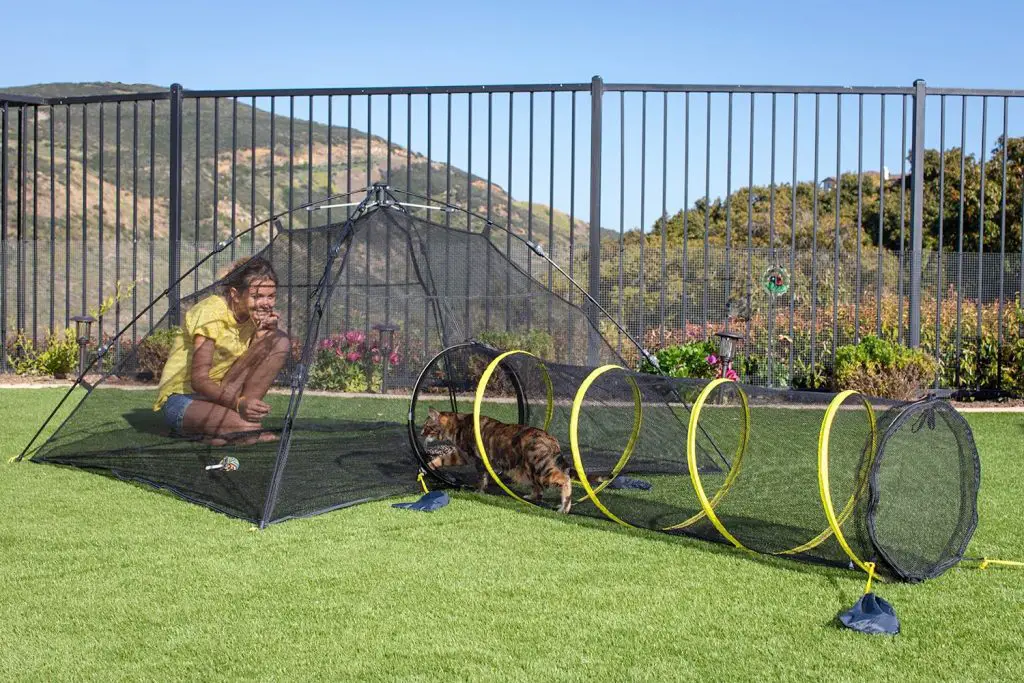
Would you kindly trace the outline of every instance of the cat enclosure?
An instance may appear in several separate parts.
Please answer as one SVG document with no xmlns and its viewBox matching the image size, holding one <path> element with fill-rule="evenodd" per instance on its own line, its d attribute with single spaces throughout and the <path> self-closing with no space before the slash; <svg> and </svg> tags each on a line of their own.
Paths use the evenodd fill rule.
<svg viewBox="0 0 1024 683">
<path fill-rule="evenodd" d="M 486 219 L 379 185 L 354 204 L 333 198 L 305 206 L 309 227 L 288 230 L 278 218 L 258 225 L 248 237 L 279 274 L 278 305 L 292 341 L 292 354 L 267 400 L 274 408 L 264 426 L 280 434 L 277 442 L 217 447 L 171 434 L 153 407 L 155 390 L 125 386 L 116 380 L 137 372 L 141 344 L 115 357 L 116 336 L 104 348 L 23 453 L 34 461 L 77 467 L 164 489 L 180 497 L 264 527 L 272 523 L 436 486 L 468 487 L 486 470 L 493 481 L 489 491 L 525 500 L 527 492 L 478 447 L 479 463 L 431 470 L 429 449 L 419 435 L 429 407 L 538 427 L 557 437 L 575 478 L 573 513 L 735 545 L 758 553 L 867 569 L 870 563 L 889 576 L 915 581 L 937 575 L 960 559 L 975 526 L 980 466 L 967 424 L 945 401 L 903 403 L 886 402 L 850 392 L 834 394 L 759 389 L 723 380 L 690 380 L 636 372 L 636 359 L 650 357 L 639 345 L 625 358 L 607 340 L 624 332 L 576 282 L 547 257 L 542 246 Z M 539 320 L 551 333 L 550 342 L 533 351 L 506 347 L 524 338 Z M 182 299 L 182 309 L 218 292 L 226 273 L 210 274 L 194 294 Z M 172 305 L 147 336 L 173 334 L 181 312 Z M 203 259 L 181 278 L 205 272 Z M 555 501 L 551 490 L 538 505 Z M 121 333 L 147 315 L 143 310 Z"/>
</svg>

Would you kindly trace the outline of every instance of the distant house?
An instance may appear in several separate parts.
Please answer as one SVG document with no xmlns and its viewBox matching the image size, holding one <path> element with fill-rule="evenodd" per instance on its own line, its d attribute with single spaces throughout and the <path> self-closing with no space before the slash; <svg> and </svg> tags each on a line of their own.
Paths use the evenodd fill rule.
<svg viewBox="0 0 1024 683">
<path fill-rule="evenodd" d="M 820 185 L 822 189 L 826 192 L 830 192 L 834 190 L 836 186 L 836 177 L 828 177 L 821 181 Z"/>
</svg>

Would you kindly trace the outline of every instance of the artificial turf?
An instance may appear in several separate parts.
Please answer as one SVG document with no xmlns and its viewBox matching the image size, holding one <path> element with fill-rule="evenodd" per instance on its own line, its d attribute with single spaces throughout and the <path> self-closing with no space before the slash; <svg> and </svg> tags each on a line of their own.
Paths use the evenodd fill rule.
<svg viewBox="0 0 1024 683">
<path fill-rule="evenodd" d="M 530 509 L 508 499 L 455 492 L 452 505 L 429 515 L 394 509 L 385 500 L 255 531 L 251 525 L 143 487 L 69 468 L 6 461 L 18 453 L 60 395 L 58 390 L 0 390 L 0 499 L 5 503 L 0 518 L 0 680 L 122 679 L 285 680 L 762 680 L 1019 680 L 1024 677 L 1024 571 L 970 568 L 966 563 L 925 584 L 881 584 L 875 590 L 895 605 L 904 629 L 896 638 L 863 636 L 837 627 L 834 617 L 863 593 L 863 575 L 850 571 L 750 556 L 721 545 L 617 527 L 609 522 Z M 1024 482 L 1019 474 L 1024 421 L 1020 414 L 970 414 L 983 468 L 978 528 L 967 554 L 1024 560 L 1024 535 L 1020 524 Z"/>
</svg>

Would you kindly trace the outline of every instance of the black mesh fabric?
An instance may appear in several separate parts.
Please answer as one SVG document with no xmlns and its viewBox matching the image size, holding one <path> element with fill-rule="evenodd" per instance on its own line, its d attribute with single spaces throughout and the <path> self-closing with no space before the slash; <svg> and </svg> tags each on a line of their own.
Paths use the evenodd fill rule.
<svg viewBox="0 0 1024 683">
<path fill-rule="evenodd" d="M 281 442 L 213 447 L 196 440 L 172 436 L 161 414 L 153 411 L 156 385 L 125 387 L 118 379 L 160 375 L 144 359 L 150 341 L 173 333 L 170 318 L 159 318 L 136 347 L 112 339 L 70 401 L 80 400 L 72 415 L 44 442 L 31 451 L 32 460 L 79 467 L 162 488 L 188 500 L 262 525 L 382 497 L 418 491 L 419 462 L 410 444 L 407 414 L 411 390 L 426 361 L 446 347 L 477 335 L 543 331 L 548 338 L 546 361 L 586 364 L 589 338 L 597 338 L 597 360 L 605 362 L 619 359 L 577 303 L 581 298 L 569 281 L 520 240 L 501 229 L 470 218 L 456 224 L 449 215 L 412 210 L 387 202 L 371 207 L 352 221 L 330 221 L 332 211 L 311 212 L 308 229 L 286 230 L 281 220 L 230 244 L 180 281 L 182 314 L 204 298 L 222 292 L 221 279 L 228 274 L 228 247 L 262 255 L 271 261 L 279 278 L 277 311 L 292 343 L 292 353 L 266 399 L 273 409 L 263 425 L 283 437 Z M 324 368 L 325 345 L 356 335 L 364 346 L 356 380 L 340 386 Z M 229 456 L 239 460 L 238 470 L 205 469 Z M 386 349 L 377 359 L 370 346 Z M 209 266 L 218 259 L 221 265 L 217 274 Z"/>
<path fill-rule="evenodd" d="M 871 539 L 887 562 L 900 577 L 912 581 L 924 580 L 937 575 L 960 560 L 977 524 L 976 502 L 980 483 L 980 466 L 972 434 L 965 420 L 948 403 L 933 400 L 912 404 L 891 422 L 882 439 L 873 474 L 868 520 Z"/>
<path fill-rule="evenodd" d="M 771 390 L 724 382 L 668 378 L 631 372 L 617 365 L 595 368 L 559 364 L 518 353 L 499 358 L 499 350 L 466 343 L 446 351 L 429 362 L 414 393 L 410 427 L 422 464 L 430 460 L 418 438 L 428 407 L 470 414 L 487 365 L 493 368 L 480 396 L 481 415 L 543 428 L 556 437 L 573 463 L 575 513 L 608 518 L 624 524 L 731 544 L 762 554 L 863 569 L 873 562 L 878 573 L 907 580 L 937 575 L 960 558 L 973 529 L 977 490 L 977 455 L 965 423 L 947 403 L 903 403 L 865 397 L 859 394 Z M 476 467 L 442 468 L 433 474 L 448 485 L 472 487 L 478 479 Z M 503 486 L 491 485 L 490 492 L 527 498 L 528 488 L 498 470 Z M 558 490 L 549 488 L 540 504 L 553 509 L 558 503 Z M 616 482 L 647 483 L 649 488 L 617 487 Z"/>
</svg>

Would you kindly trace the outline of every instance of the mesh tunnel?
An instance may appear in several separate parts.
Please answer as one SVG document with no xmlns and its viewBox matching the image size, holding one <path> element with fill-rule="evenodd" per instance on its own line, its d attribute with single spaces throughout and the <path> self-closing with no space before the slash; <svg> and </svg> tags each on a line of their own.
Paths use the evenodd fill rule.
<svg viewBox="0 0 1024 683">
<path fill-rule="evenodd" d="M 974 527 L 978 481 L 977 454 L 966 423 L 948 404 L 938 401 L 903 403 L 866 397 L 855 392 L 829 393 L 758 389 L 723 380 L 688 380 L 641 374 L 616 365 L 587 368 L 543 361 L 523 351 L 501 351 L 470 342 L 437 355 L 413 393 L 409 429 L 415 450 L 425 452 L 418 436 L 428 407 L 539 427 L 558 439 L 574 480 L 574 513 L 607 518 L 617 523 L 726 543 L 756 553 L 873 571 L 895 578 L 914 580 L 939 574 L 961 558 Z M 508 494 L 527 503 L 527 487 L 499 469 L 486 452 L 478 454 L 494 479 L 491 492 Z M 448 485 L 472 486 L 480 472 L 468 466 L 461 471 L 431 470 L 433 475 Z M 557 489 L 548 489 L 541 505 L 557 505 Z M 439 385 L 452 390 L 440 402 L 430 390 Z M 616 485 L 622 481 L 647 484 L 648 488 Z"/>
</svg>

